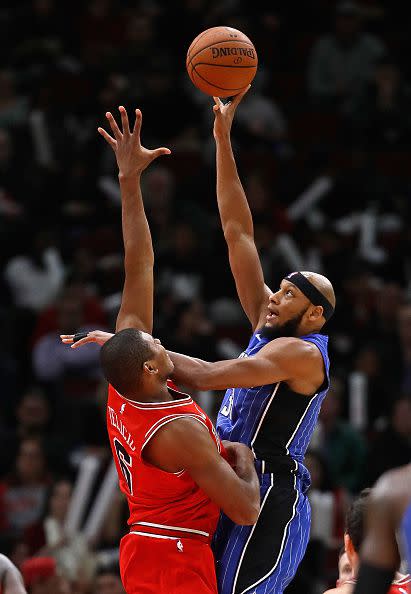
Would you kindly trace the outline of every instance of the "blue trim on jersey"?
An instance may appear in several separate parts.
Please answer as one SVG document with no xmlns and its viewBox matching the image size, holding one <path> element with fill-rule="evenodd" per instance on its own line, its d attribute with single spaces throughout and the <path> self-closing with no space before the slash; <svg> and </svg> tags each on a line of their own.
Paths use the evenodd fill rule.
<svg viewBox="0 0 411 594">
<path fill-rule="evenodd" d="M 404 514 L 401 525 L 401 529 L 405 548 L 405 553 L 407 557 L 408 567 L 408 572 L 411 573 L 411 501 Z"/>
</svg>

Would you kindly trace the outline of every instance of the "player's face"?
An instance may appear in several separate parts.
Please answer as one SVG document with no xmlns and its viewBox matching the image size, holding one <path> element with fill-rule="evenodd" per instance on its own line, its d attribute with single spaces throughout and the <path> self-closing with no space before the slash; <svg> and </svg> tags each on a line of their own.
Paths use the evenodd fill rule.
<svg viewBox="0 0 411 594">
<path fill-rule="evenodd" d="M 346 551 L 341 556 L 338 563 L 339 577 L 337 581 L 337 587 L 341 586 L 347 580 L 352 577 L 352 569 Z"/>
<path fill-rule="evenodd" d="M 270 295 L 269 300 L 266 319 L 265 329 L 272 330 L 271 334 L 280 336 L 293 336 L 297 334 L 298 327 L 304 314 L 310 305 L 309 301 L 297 287 L 290 282 L 284 279 L 281 283 L 280 287 L 278 291 Z"/>
<path fill-rule="evenodd" d="M 150 343 L 151 348 L 153 352 L 153 358 L 156 362 L 158 366 L 159 371 L 162 377 L 167 378 L 171 375 L 174 369 L 174 365 L 171 360 L 166 350 L 159 339 L 153 337 L 147 333 L 143 333 L 144 336 Z"/>
</svg>

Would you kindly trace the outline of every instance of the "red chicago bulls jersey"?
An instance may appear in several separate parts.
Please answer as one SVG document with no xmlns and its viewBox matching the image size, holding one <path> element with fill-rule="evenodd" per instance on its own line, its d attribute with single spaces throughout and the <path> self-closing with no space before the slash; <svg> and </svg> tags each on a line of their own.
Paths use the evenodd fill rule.
<svg viewBox="0 0 411 594">
<path fill-rule="evenodd" d="M 107 405 L 107 425 L 110 442 L 119 478 L 120 488 L 127 497 L 130 514 L 128 522 L 133 531 L 151 532 L 157 534 L 196 536 L 209 541 L 215 530 L 220 510 L 198 486 L 184 469 L 177 473 L 166 472 L 144 461 L 142 454 L 144 447 L 160 428 L 176 419 L 187 417 L 195 419 L 207 428 L 219 452 L 221 452 L 222 446 L 211 421 L 191 397 L 173 389 L 169 383 L 169 391 L 173 399 L 166 402 L 139 402 L 127 399 L 110 386 Z"/>
<path fill-rule="evenodd" d="M 393 581 L 387 594 L 411 594 L 411 577 L 409 574 L 405 574 L 400 578 Z M 355 585 L 357 580 L 355 578 L 351 578 L 344 583 L 349 584 Z"/>
</svg>

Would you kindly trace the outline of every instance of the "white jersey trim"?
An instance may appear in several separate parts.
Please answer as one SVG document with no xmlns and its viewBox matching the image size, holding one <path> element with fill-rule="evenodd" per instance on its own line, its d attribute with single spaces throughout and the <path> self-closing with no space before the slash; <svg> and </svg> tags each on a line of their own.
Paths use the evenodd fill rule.
<svg viewBox="0 0 411 594">
<path fill-rule="evenodd" d="M 131 534 L 143 536 L 151 538 L 163 539 L 174 540 L 179 540 L 179 538 L 177 537 L 166 536 L 162 535 L 158 535 L 150 533 L 141 532 L 137 531 L 131 531 L 127 534 Z"/>
<path fill-rule="evenodd" d="M 198 534 L 207 537 L 209 537 L 209 533 L 204 531 L 200 531 L 200 530 L 181 527 L 175 526 L 162 525 L 154 523 L 142 522 L 137 522 L 132 525 L 149 526 L 147 527 L 159 528 L 167 530 L 175 530 L 188 533 Z"/>
<path fill-rule="evenodd" d="M 187 413 L 185 414 L 180 414 L 170 415 L 161 419 L 161 423 L 158 421 L 147 431 L 145 436 L 147 437 L 141 447 L 140 454 L 142 456 L 143 449 L 152 438 L 158 431 L 162 427 L 170 422 L 183 418 L 189 418 L 195 420 L 205 427 L 209 433 L 206 423 L 199 416 L 194 414 Z M 185 472 L 184 468 L 176 472 L 169 472 L 167 473 L 176 476 L 180 476 Z M 168 472 L 159 468 L 158 470 L 165 472 Z M 156 428 L 153 430 L 154 426 Z M 218 450 L 218 446 L 216 445 L 216 446 Z"/>
<path fill-rule="evenodd" d="M 131 405 L 136 408 L 143 409 L 147 409 L 153 410 L 167 408 L 171 408 L 175 406 L 182 406 L 188 404 L 192 401 L 192 397 L 188 395 L 184 395 L 184 397 L 179 399 L 161 402 L 142 402 L 129 399 L 120 394 L 115 388 L 113 388 L 118 396 L 129 403 Z M 167 389 L 179 394 L 184 394 L 170 388 Z"/>
<path fill-rule="evenodd" d="M 262 424 L 271 404 L 278 390 L 281 383 L 282 382 L 278 382 L 273 390 L 273 391 L 264 411 L 264 412 L 261 417 L 260 421 L 257 427 L 254 435 L 251 441 L 251 446 L 252 448 L 256 439 Z"/>
</svg>

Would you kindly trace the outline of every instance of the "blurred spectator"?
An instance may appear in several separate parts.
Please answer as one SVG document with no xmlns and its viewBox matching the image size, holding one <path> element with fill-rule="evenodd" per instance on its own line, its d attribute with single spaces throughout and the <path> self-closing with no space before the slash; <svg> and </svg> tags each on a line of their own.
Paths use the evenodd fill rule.
<svg viewBox="0 0 411 594">
<path fill-rule="evenodd" d="M 31 526 L 26 532 L 26 541 L 30 547 L 31 554 L 46 554 L 52 556 L 55 560 L 60 573 L 72 583 L 79 579 L 88 583 L 94 574 L 95 558 L 83 534 L 79 531 L 67 534 L 65 528 L 65 523 L 72 493 L 73 486 L 71 480 L 63 479 L 56 480 L 50 488 L 47 502 L 45 508 L 45 514 L 42 520 Z"/>
<path fill-rule="evenodd" d="M 53 306 L 52 310 L 47 312 L 48 316 L 49 326 L 48 331 L 42 335 L 38 327 L 36 334 L 36 341 L 33 348 L 33 370 L 37 379 L 44 382 L 51 382 L 56 385 L 62 382 L 69 375 L 96 382 L 102 377 L 100 368 L 99 355 L 99 348 L 94 345 L 87 345 L 82 354 L 74 349 L 68 349 L 61 343 L 59 335 L 91 330 L 98 322 L 99 317 L 101 322 L 105 317 L 98 300 L 88 296 L 84 289 L 80 286 L 66 287 Z M 47 327 L 44 323 L 43 333 Z M 105 324 L 101 324 L 105 330 Z"/>
<path fill-rule="evenodd" d="M 118 563 L 100 567 L 97 571 L 92 592 L 91 594 L 125 594 L 125 591 L 122 585 Z"/>
<path fill-rule="evenodd" d="M 47 490 L 52 479 L 47 463 L 43 442 L 38 438 L 31 437 L 22 439 L 12 470 L 3 480 L 0 484 L 0 523 L 3 530 L 15 535 L 22 535 L 24 530 L 39 519 L 45 503 Z"/>
<path fill-rule="evenodd" d="M 9 70 L 4 70 L 4 69 L 0 71 L 0 127 L 6 127 L 12 129 L 26 122 L 28 115 L 28 102 L 26 97 L 17 95 L 15 73 Z"/>
<path fill-rule="evenodd" d="M 11 291 L 14 303 L 17 307 L 26 309 L 32 312 L 37 312 L 52 302 L 63 285 L 65 270 L 59 250 L 55 245 L 53 235 L 47 230 L 38 229 L 34 233 L 32 244 L 22 255 L 12 257 L 7 264 L 4 272 L 6 281 Z"/>
<path fill-rule="evenodd" d="M 360 6 L 354 2 L 343 0 L 336 5 L 335 32 L 320 37 L 313 46 L 309 60 L 308 75 L 308 88 L 313 104 L 320 107 L 336 108 L 344 113 L 350 112 L 353 106 L 353 100 L 364 88 L 371 79 L 377 60 L 383 55 L 385 48 L 383 42 L 375 36 L 362 31 L 361 12 Z"/>
<path fill-rule="evenodd" d="M 400 339 L 401 357 L 401 361 L 403 366 L 402 370 L 401 385 L 402 391 L 407 394 L 411 394 L 411 305 L 409 304 L 402 306 L 398 315 L 398 322 Z"/>
<path fill-rule="evenodd" d="M 21 567 L 25 585 L 27 587 L 29 594 L 72 594 L 72 589 L 68 580 L 60 575 L 57 568 L 56 561 L 51 557 L 34 557 L 26 560 Z"/>
<path fill-rule="evenodd" d="M 354 125 L 359 138 L 371 150 L 382 150 L 389 149 L 410 148 L 411 117 L 408 112 L 408 108 L 411 98 L 411 89 L 395 61 L 389 56 L 383 56 L 379 61 L 375 69 L 374 78 L 369 83 L 359 98 L 350 118 Z"/>
<path fill-rule="evenodd" d="M 327 460 L 328 466 L 333 482 L 351 493 L 356 493 L 362 485 L 364 477 L 366 450 L 366 442 L 363 436 L 350 425 L 347 421 L 342 418 L 342 409 L 341 402 L 343 394 L 343 384 L 337 377 L 333 377 L 330 389 L 322 405 L 319 417 L 319 425 L 318 429 L 320 436 L 317 446 Z"/>
<path fill-rule="evenodd" d="M 367 458 L 366 467 L 366 476 L 368 485 L 373 485 L 382 473 L 392 468 L 408 463 L 411 458 L 411 402 L 410 398 L 403 397 L 394 401 L 392 405 L 392 410 L 387 427 L 379 431 L 377 431 L 371 441 Z"/>
</svg>

